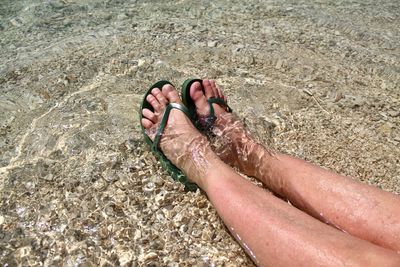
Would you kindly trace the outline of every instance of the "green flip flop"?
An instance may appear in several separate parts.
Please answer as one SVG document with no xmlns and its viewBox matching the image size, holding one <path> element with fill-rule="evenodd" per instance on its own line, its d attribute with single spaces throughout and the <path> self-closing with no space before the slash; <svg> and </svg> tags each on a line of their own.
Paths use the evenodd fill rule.
<svg viewBox="0 0 400 267">
<path fill-rule="evenodd" d="M 213 104 L 217 104 L 226 108 L 227 112 L 231 113 L 232 110 L 225 101 L 224 99 L 220 98 L 212 97 L 207 100 L 209 104 L 210 110 L 210 114 L 205 118 L 200 119 L 196 111 L 196 107 L 190 95 L 190 89 L 191 85 L 195 82 L 200 82 L 202 87 L 202 79 L 187 79 L 183 84 L 181 94 L 182 100 L 184 104 L 189 110 L 190 117 L 196 128 L 202 132 L 209 133 L 213 126 L 215 122 L 216 118 L 214 109 Z M 204 87 L 203 90 L 204 93 Z"/>
<path fill-rule="evenodd" d="M 184 106 L 176 103 L 169 103 L 166 107 L 165 111 L 156 134 L 154 141 L 151 140 L 142 124 L 140 123 L 145 142 L 150 146 L 151 150 L 155 155 L 158 159 L 164 169 L 167 170 L 174 180 L 183 183 L 186 191 L 196 191 L 198 187 L 195 183 L 190 182 L 188 178 L 184 175 L 182 171 L 175 166 L 163 153 L 160 148 L 160 141 L 169 117 L 170 112 L 172 109 L 176 109 L 180 110 L 184 113 L 190 118 L 190 114 L 188 109 Z M 161 89 L 164 85 L 169 84 L 173 85 L 169 81 L 161 80 L 156 83 L 149 88 L 144 97 L 140 109 L 140 122 L 143 118 L 142 111 L 145 108 L 154 111 L 153 107 L 151 105 L 145 98 L 151 93 L 152 89 L 157 88 Z"/>
</svg>

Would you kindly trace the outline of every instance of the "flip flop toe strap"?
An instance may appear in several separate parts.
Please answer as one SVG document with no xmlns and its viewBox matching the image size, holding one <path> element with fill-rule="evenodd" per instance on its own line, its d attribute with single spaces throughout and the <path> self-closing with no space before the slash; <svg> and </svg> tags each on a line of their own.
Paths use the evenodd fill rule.
<svg viewBox="0 0 400 267">
<path fill-rule="evenodd" d="M 221 98 L 216 98 L 212 97 L 208 99 L 208 101 L 210 108 L 210 116 L 214 116 L 215 118 L 215 113 L 214 108 L 212 104 L 217 104 L 223 107 L 225 107 L 227 112 L 232 112 L 232 110 L 225 101 L 225 100 Z"/>
<path fill-rule="evenodd" d="M 213 104 L 217 104 L 225 108 L 227 112 L 232 112 L 232 110 L 225 101 L 225 100 L 221 98 L 216 98 L 212 97 L 207 100 L 209 104 L 210 109 L 210 113 L 205 119 L 203 122 L 203 126 L 204 130 L 208 131 L 211 130 L 214 124 L 217 117 L 215 115 L 215 111 L 213 105 Z"/>
<path fill-rule="evenodd" d="M 168 121 L 169 116 L 172 109 L 177 109 L 181 111 L 187 116 L 190 118 L 189 111 L 186 107 L 180 104 L 176 103 L 169 103 L 166 107 L 161 121 L 158 129 L 157 130 L 152 146 L 152 150 L 155 151 L 160 152 L 160 141 Z"/>
</svg>

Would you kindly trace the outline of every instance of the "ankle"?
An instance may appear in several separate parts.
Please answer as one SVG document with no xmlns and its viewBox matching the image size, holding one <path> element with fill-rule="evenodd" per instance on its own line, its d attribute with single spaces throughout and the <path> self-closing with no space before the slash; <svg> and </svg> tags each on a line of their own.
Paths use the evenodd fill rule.
<svg viewBox="0 0 400 267">
<path fill-rule="evenodd" d="M 184 161 L 179 164 L 179 166 L 191 181 L 197 184 L 201 189 L 205 190 L 206 185 L 211 173 L 211 170 L 215 169 L 221 162 L 217 155 L 213 152 L 208 141 L 203 141 L 205 142 L 200 142 L 193 146 L 188 149 L 187 153 L 184 157 Z"/>
<path fill-rule="evenodd" d="M 260 178 L 264 172 L 263 169 L 268 168 L 267 162 L 270 161 L 272 154 L 262 145 L 253 138 L 251 134 L 236 115 L 231 113 L 226 113 L 219 116 L 215 124 L 214 133 L 217 136 L 214 138 L 213 147 L 222 160 L 239 169 L 243 173 L 249 176 Z"/>
<path fill-rule="evenodd" d="M 224 179 L 226 178 L 224 174 L 225 172 L 226 174 L 226 169 L 230 169 L 232 171 L 234 170 L 227 165 L 217 156 L 215 156 L 217 157 L 210 160 L 212 165 L 205 173 L 204 175 L 198 184 L 198 185 L 204 192 L 208 193 L 210 189 L 212 189 L 215 185 L 218 179 L 219 180 Z"/>
<path fill-rule="evenodd" d="M 269 163 L 272 155 L 270 151 L 267 150 L 264 146 L 257 142 L 252 139 L 246 146 L 245 152 L 247 156 L 241 159 L 243 171 L 246 175 L 254 177 L 261 179 L 266 174 L 269 167 Z"/>
<path fill-rule="evenodd" d="M 256 172 L 255 177 L 262 179 L 265 176 L 269 173 L 270 167 L 270 163 L 273 156 L 273 155 L 272 151 L 270 151 L 262 145 L 261 144 L 257 144 L 257 148 L 255 150 L 254 154 L 255 160 Z"/>
</svg>

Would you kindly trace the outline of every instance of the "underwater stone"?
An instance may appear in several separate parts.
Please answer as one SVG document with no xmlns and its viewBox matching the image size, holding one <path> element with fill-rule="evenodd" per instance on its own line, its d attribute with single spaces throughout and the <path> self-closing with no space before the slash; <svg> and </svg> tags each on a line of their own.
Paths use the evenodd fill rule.
<svg viewBox="0 0 400 267">
<path fill-rule="evenodd" d="M 151 182 L 149 182 L 143 187 L 143 191 L 149 193 L 154 191 L 156 187 L 155 183 Z"/>
</svg>

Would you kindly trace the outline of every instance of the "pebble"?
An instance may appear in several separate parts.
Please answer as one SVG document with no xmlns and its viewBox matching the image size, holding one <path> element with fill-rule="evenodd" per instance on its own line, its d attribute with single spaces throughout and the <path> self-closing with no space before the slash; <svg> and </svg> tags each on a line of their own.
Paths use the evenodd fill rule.
<svg viewBox="0 0 400 267">
<path fill-rule="evenodd" d="M 142 234 L 140 230 L 138 229 L 136 229 L 134 235 L 133 239 L 136 241 L 137 240 L 141 238 L 142 236 Z"/>
<path fill-rule="evenodd" d="M 159 206 L 164 202 L 166 193 L 162 192 L 158 194 L 155 197 L 154 202 Z"/>
<path fill-rule="evenodd" d="M 279 58 L 275 66 L 275 69 L 280 69 L 282 66 L 283 62 L 281 58 Z"/>
<path fill-rule="evenodd" d="M 92 186 L 93 186 L 94 189 L 99 190 L 99 191 L 104 189 L 105 187 L 106 189 L 107 184 L 103 179 L 99 179 L 95 181 Z"/>
<path fill-rule="evenodd" d="M 184 224 L 179 227 L 179 231 L 183 233 L 187 232 L 188 228 L 189 227 L 185 224 Z"/>
<path fill-rule="evenodd" d="M 390 134 L 392 129 L 392 125 L 389 123 L 385 123 L 383 124 L 379 127 L 379 131 L 383 134 L 385 135 L 389 135 Z"/>
<path fill-rule="evenodd" d="M 303 91 L 305 93 L 310 96 L 313 96 L 313 93 L 309 90 L 304 88 Z"/>
<path fill-rule="evenodd" d="M 122 266 L 130 266 L 132 265 L 133 257 L 132 253 L 128 251 L 123 251 L 117 254 L 119 254 L 119 264 Z M 133 266 L 135 266 L 134 264 Z"/>
<path fill-rule="evenodd" d="M 108 169 L 103 172 L 103 178 L 108 182 L 112 182 L 116 180 L 117 178 L 115 171 L 116 170 L 112 170 Z"/>
<path fill-rule="evenodd" d="M 67 79 L 68 83 L 72 83 L 77 82 L 77 78 L 75 74 L 68 74 L 66 77 L 66 81 Z"/>
<path fill-rule="evenodd" d="M 61 9 L 65 7 L 65 2 L 60 0 L 55 0 L 57 1 L 50 1 L 49 4 L 52 8 L 57 9 Z"/>
<path fill-rule="evenodd" d="M 245 46 L 242 44 L 238 44 L 240 45 L 236 45 L 233 49 L 232 52 L 238 52 L 242 50 Z"/>
<path fill-rule="evenodd" d="M 31 250 L 31 247 L 30 246 L 27 246 L 19 248 L 15 251 L 16 256 L 19 258 L 23 258 L 29 255 Z"/>
<path fill-rule="evenodd" d="M 396 110 L 392 110 L 387 112 L 389 116 L 393 117 L 397 117 L 400 116 L 400 110 L 394 111 Z"/>
<path fill-rule="evenodd" d="M 146 62 L 144 59 L 139 59 L 137 64 L 138 66 L 139 67 L 143 66 Z"/>
<path fill-rule="evenodd" d="M 119 14 L 117 16 L 117 20 L 124 20 L 128 18 L 128 16 L 124 13 Z"/>
<path fill-rule="evenodd" d="M 48 181 L 52 181 L 54 177 L 52 173 L 49 173 L 49 174 L 41 178 L 43 178 L 43 179 Z"/>
<path fill-rule="evenodd" d="M 216 47 L 218 43 L 218 41 L 208 41 L 207 44 L 208 47 Z"/>
<path fill-rule="evenodd" d="M 154 252 L 149 252 L 151 253 L 147 253 L 143 258 L 145 262 L 146 261 L 157 258 L 158 256 L 158 254 Z"/>
<path fill-rule="evenodd" d="M 37 185 L 33 182 L 28 182 L 25 184 L 25 188 L 28 190 L 31 190 L 35 188 L 36 186 Z"/>
<path fill-rule="evenodd" d="M 378 114 L 381 115 L 382 119 L 386 121 L 387 121 L 388 117 L 387 118 L 387 113 L 381 112 Z"/>
<path fill-rule="evenodd" d="M 147 183 L 143 188 L 143 191 L 149 193 L 149 192 L 153 192 L 154 191 L 156 187 L 155 183 L 151 182 Z"/>
<path fill-rule="evenodd" d="M 18 18 L 14 18 L 10 20 L 10 22 L 13 26 L 18 27 L 20 27 L 22 24 Z"/>
<path fill-rule="evenodd" d="M 343 94 L 340 92 L 338 92 L 335 97 L 334 102 L 338 102 L 339 101 L 343 98 Z"/>
<path fill-rule="evenodd" d="M 160 186 L 164 184 L 164 182 L 160 176 L 158 175 L 154 175 L 151 177 L 151 181 L 155 183 L 155 184 Z"/>
<path fill-rule="evenodd" d="M 358 96 L 354 96 L 353 98 L 352 96 L 350 103 L 351 101 L 350 106 L 352 108 L 356 108 L 361 106 L 365 103 L 364 102 L 362 98 Z"/>
</svg>

